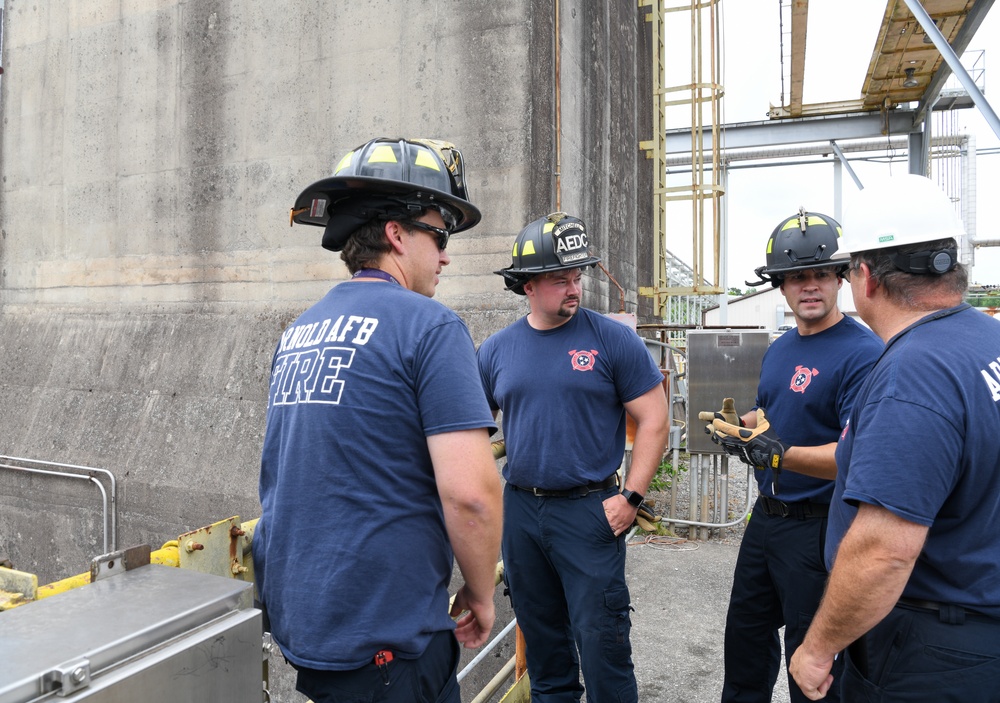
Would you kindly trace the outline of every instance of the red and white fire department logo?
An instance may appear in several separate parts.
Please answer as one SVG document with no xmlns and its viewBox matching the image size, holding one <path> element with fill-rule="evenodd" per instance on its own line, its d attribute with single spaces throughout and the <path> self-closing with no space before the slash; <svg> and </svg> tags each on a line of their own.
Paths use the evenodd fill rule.
<svg viewBox="0 0 1000 703">
<path fill-rule="evenodd" d="M 810 368 L 799 365 L 796 369 L 791 380 L 790 389 L 795 392 L 804 393 L 811 381 L 812 377 L 818 375 L 818 370 L 814 368 Z"/>
<path fill-rule="evenodd" d="M 591 371 L 594 367 L 594 357 L 598 354 L 598 350 L 573 350 L 568 353 L 571 357 L 573 369 L 579 371 Z"/>
</svg>

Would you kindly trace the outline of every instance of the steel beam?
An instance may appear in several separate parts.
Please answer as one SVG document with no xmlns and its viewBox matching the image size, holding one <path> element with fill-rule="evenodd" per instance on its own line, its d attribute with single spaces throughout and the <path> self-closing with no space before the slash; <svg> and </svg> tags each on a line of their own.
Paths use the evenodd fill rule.
<svg viewBox="0 0 1000 703">
<path fill-rule="evenodd" d="M 774 146 L 810 142 L 825 142 L 852 139 L 878 138 L 886 135 L 907 134 L 912 131 L 914 111 L 894 110 L 883 115 L 876 112 L 815 118 L 792 119 L 775 122 L 771 121 L 725 125 L 719 129 L 722 139 L 719 148 L 736 149 Z M 691 133 L 689 129 L 667 130 L 665 153 L 678 154 L 691 152 Z M 704 133 L 701 148 L 708 153 L 713 149 L 711 133 Z"/>
<path fill-rule="evenodd" d="M 952 71 L 972 98 L 979 110 L 995 134 L 1000 138 L 1000 119 L 961 63 L 959 56 L 952 49 L 931 18 L 918 0 L 903 0 L 925 32 L 931 39 Z"/>
<path fill-rule="evenodd" d="M 801 116 L 803 105 L 802 100 L 803 94 L 808 8 L 808 0 L 792 0 L 791 17 L 791 61 L 789 110 L 793 118 Z"/>
<path fill-rule="evenodd" d="M 956 55 L 961 56 L 968 46 L 993 4 L 994 0 L 976 0 L 969 9 L 960 28 L 951 45 L 951 49 Z M 925 119 L 927 111 L 933 107 L 947 80 L 952 74 L 951 66 L 945 61 L 933 75 L 917 107 L 914 121 L 917 125 Z M 930 38 L 933 42 L 933 35 L 927 34 Z"/>
</svg>

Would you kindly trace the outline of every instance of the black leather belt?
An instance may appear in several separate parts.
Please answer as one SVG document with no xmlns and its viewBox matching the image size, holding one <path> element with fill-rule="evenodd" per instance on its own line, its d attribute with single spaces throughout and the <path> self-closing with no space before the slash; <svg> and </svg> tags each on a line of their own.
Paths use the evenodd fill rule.
<svg viewBox="0 0 1000 703">
<path fill-rule="evenodd" d="M 996 622 L 1000 622 L 999 620 L 983 613 L 958 605 L 905 597 L 899 597 L 898 605 L 912 609 L 935 612 L 941 621 L 948 624 L 962 625 L 967 617 L 976 620 L 986 620 Z"/>
<path fill-rule="evenodd" d="M 806 502 L 788 503 L 763 495 L 759 495 L 759 502 L 763 511 L 768 515 L 782 517 L 792 517 L 796 519 L 824 518 L 828 516 L 829 504 Z"/>
<path fill-rule="evenodd" d="M 588 484 L 567 489 L 546 489 L 531 487 L 523 487 L 512 484 L 508 484 L 514 489 L 531 493 L 536 496 L 545 497 L 562 497 L 583 496 L 592 492 L 604 490 L 614 487 L 618 485 L 618 478 L 617 473 L 614 473 L 603 481 L 588 483 Z"/>
</svg>

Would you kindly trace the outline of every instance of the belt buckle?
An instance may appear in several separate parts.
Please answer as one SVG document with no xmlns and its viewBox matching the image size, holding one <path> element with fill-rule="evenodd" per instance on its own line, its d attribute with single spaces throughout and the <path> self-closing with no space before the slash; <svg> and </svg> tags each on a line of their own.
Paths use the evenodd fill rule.
<svg viewBox="0 0 1000 703">
<path fill-rule="evenodd" d="M 540 489 L 537 487 L 532 487 L 531 490 L 532 494 L 537 497 L 543 497 L 544 493 L 544 490 Z"/>
<path fill-rule="evenodd" d="M 788 517 L 790 513 L 788 504 L 778 499 L 765 496 L 771 510 L 778 516 L 783 518 Z"/>
</svg>

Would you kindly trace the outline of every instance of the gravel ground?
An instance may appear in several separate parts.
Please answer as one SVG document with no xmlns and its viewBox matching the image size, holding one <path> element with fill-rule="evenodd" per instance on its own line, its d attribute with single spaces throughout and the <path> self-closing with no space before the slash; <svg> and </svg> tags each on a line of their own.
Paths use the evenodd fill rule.
<svg viewBox="0 0 1000 703">
<path fill-rule="evenodd" d="M 745 465 L 734 460 L 729 465 L 727 517 L 719 519 L 715 507 L 720 497 L 721 473 L 710 472 L 710 517 L 699 522 L 737 522 L 729 527 L 707 529 L 660 521 L 657 534 L 637 531 L 629 541 L 630 553 L 628 570 L 636 606 L 643 611 L 644 617 L 634 619 L 633 636 L 636 646 L 637 677 L 640 683 L 640 700 L 644 703 L 716 703 L 721 692 L 723 629 L 733 566 L 746 523 L 748 480 L 750 485 L 750 503 L 757 497 L 756 484 Z M 670 490 L 648 492 L 648 498 L 655 501 L 655 513 L 668 517 L 673 499 L 675 518 L 688 519 L 691 493 L 690 455 L 681 453 L 679 463 L 685 469 L 673 494 Z M 786 703 L 790 701 L 783 656 L 782 665 L 770 703 Z M 668 665 L 649 668 L 642 658 L 651 649 L 669 652 Z M 650 574 L 657 574 L 664 591 L 650 596 L 639 585 L 650 581 Z M 658 608 L 668 613 L 662 621 L 647 622 L 648 614 Z M 681 612 L 675 607 L 678 602 L 686 604 Z M 661 555 L 650 564 L 650 554 Z M 672 674 L 660 674 L 668 668 L 673 668 Z"/>
<path fill-rule="evenodd" d="M 729 462 L 728 476 L 724 479 L 722 469 L 709 468 L 708 492 L 709 498 L 707 515 L 701 515 L 702 503 L 699 492 L 697 509 L 693 521 L 690 511 L 692 473 L 690 469 L 691 456 L 681 452 L 679 463 L 682 469 L 681 477 L 671 480 L 677 484 L 676 493 L 669 488 L 662 490 L 651 490 L 647 492 L 647 500 L 653 501 L 655 514 L 665 518 L 670 517 L 685 521 L 705 522 L 715 524 L 736 523 L 727 527 L 701 528 L 683 524 L 661 521 L 659 534 L 674 535 L 694 539 L 718 541 L 723 544 L 739 545 L 747 520 L 741 518 L 747 511 L 748 470 L 744 464 L 735 460 Z M 723 484 L 728 486 L 727 508 L 724 516 L 720 515 L 716 507 L 721 499 Z M 756 485 L 751 482 L 750 502 L 756 497 Z M 704 457 L 701 463 L 712 465 L 712 457 Z M 716 459 L 715 464 L 722 463 Z"/>
</svg>

